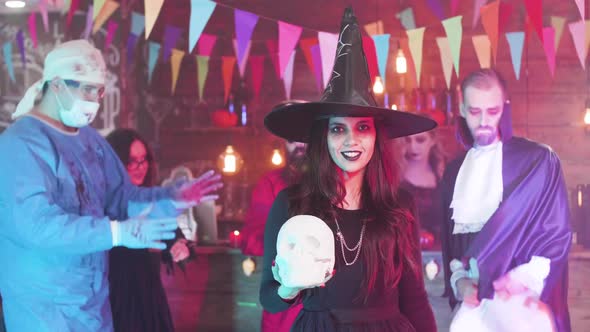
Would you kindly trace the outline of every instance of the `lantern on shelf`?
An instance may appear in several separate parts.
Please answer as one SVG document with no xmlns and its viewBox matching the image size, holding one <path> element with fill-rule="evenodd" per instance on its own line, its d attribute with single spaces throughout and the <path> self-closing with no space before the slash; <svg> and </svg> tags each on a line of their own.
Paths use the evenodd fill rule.
<svg viewBox="0 0 590 332">
<path fill-rule="evenodd" d="M 228 145 L 223 153 L 220 154 L 218 160 L 218 166 L 222 173 L 229 175 L 233 175 L 237 173 L 240 169 L 243 163 L 243 161 L 239 153 L 235 151 L 232 145 Z"/>
</svg>

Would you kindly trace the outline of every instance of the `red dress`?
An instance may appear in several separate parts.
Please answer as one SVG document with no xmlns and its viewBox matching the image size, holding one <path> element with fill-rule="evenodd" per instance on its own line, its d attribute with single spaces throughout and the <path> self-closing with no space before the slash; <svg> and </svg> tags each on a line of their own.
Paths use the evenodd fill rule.
<svg viewBox="0 0 590 332">
<path fill-rule="evenodd" d="M 287 182 L 284 175 L 284 169 L 279 169 L 265 174 L 258 182 L 252 193 L 251 201 L 249 209 L 245 219 L 242 231 L 242 236 L 241 248 L 244 255 L 257 256 L 263 256 L 264 250 L 263 246 L 264 240 L 264 233 L 267 217 L 273 202 L 280 191 L 287 187 Z M 262 315 L 261 332 L 289 332 L 298 314 L 303 305 L 295 305 L 286 310 L 274 314 L 264 310 Z"/>
</svg>

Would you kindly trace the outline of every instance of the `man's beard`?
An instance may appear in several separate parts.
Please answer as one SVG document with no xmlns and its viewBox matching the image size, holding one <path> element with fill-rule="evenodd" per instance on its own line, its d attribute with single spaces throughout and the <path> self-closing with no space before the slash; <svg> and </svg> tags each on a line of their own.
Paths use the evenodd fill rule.
<svg viewBox="0 0 590 332">
<path fill-rule="evenodd" d="M 301 163 L 305 158 L 305 151 L 306 151 L 304 147 L 297 147 L 291 152 L 287 154 L 287 165 L 300 165 Z"/>
<path fill-rule="evenodd" d="M 479 146 L 486 146 L 491 144 L 495 141 L 498 136 L 498 132 L 496 128 L 490 126 L 486 126 L 484 127 L 479 127 L 476 131 L 475 135 L 474 136 L 475 140 L 475 144 Z M 477 131 L 483 129 L 489 129 L 485 131 L 478 133 Z"/>
</svg>

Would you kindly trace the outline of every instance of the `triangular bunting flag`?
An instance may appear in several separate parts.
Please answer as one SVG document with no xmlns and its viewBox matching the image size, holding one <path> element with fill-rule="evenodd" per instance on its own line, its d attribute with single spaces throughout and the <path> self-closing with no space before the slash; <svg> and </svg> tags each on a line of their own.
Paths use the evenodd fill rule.
<svg viewBox="0 0 590 332">
<path fill-rule="evenodd" d="M 88 9 L 86 16 L 86 23 L 84 33 L 83 32 L 84 39 L 89 39 L 90 34 L 92 30 L 93 16 L 93 6 L 89 4 Z"/>
<path fill-rule="evenodd" d="M 252 35 L 254 29 L 259 18 L 258 16 L 252 13 L 245 11 L 235 9 L 234 13 L 235 25 L 235 30 L 237 42 L 237 59 L 240 63 L 245 57 L 247 47 Z"/>
<path fill-rule="evenodd" d="M 138 35 L 132 34 L 134 33 L 129 33 L 129 35 L 127 41 L 127 61 L 129 65 L 133 64 L 136 45 L 139 38 Z"/>
<path fill-rule="evenodd" d="M 532 26 L 535 30 L 541 41 L 543 42 L 543 19 L 542 4 L 542 0 L 525 0 L 525 4 L 526 10 Z"/>
<path fill-rule="evenodd" d="M 73 18 L 74 13 L 78 10 L 79 6 L 79 0 L 71 0 L 70 6 L 69 8 L 67 17 L 66 22 L 66 27 L 68 30 L 70 26 Z"/>
<path fill-rule="evenodd" d="M 158 56 L 161 46 L 160 44 L 152 41 L 148 41 L 148 48 L 149 46 L 148 53 L 148 83 L 151 82 L 152 75 L 156 64 L 157 62 Z"/>
<path fill-rule="evenodd" d="M 204 28 L 206 25 L 216 6 L 215 2 L 207 0 L 191 0 L 191 10 L 189 30 L 189 45 L 188 49 L 191 53 L 200 37 Z"/>
<path fill-rule="evenodd" d="M 62 10 L 61 8 L 61 13 L 62 15 L 68 13 L 71 5 L 72 0 L 64 0 Z"/>
<path fill-rule="evenodd" d="M 32 11 L 28 18 L 28 20 L 29 34 L 33 44 L 33 47 L 36 49 L 38 45 L 37 35 L 36 20 L 36 13 Z"/>
<path fill-rule="evenodd" d="M 247 63 L 251 48 L 251 41 L 249 41 L 245 52 L 244 57 L 238 64 L 239 74 L 240 74 L 240 78 L 244 78 L 245 71 Z M 233 42 L 234 51 L 237 56 L 237 40 L 234 39 Z"/>
<path fill-rule="evenodd" d="M 506 30 L 511 14 L 512 16 L 513 7 L 510 3 L 502 2 L 500 2 L 499 7 L 498 33 L 499 35 L 504 33 Z"/>
<path fill-rule="evenodd" d="M 322 72 L 322 61 L 321 52 L 319 44 L 311 47 L 311 52 L 313 60 L 314 68 L 313 72 L 314 72 L 316 80 L 316 86 L 319 92 L 321 93 L 323 89 Z"/>
<path fill-rule="evenodd" d="M 412 89 L 411 88 L 419 86 L 419 82 L 416 76 L 416 66 L 410 48 L 409 42 L 409 38 L 401 38 L 399 41 L 402 50 L 406 58 L 407 65 L 408 71 L 408 75 L 406 76 L 407 80 L 403 79 L 403 77 L 400 77 L 400 86 L 407 83 L 404 88 Z"/>
<path fill-rule="evenodd" d="M 423 50 L 423 38 L 425 29 L 426 28 L 423 27 L 406 31 L 408 38 L 409 48 L 411 55 L 412 60 L 413 58 L 416 80 L 418 85 L 420 84 L 421 70 Z"/>
<path fill-rule="evenodd" d="M 215 35 L 205 34 L 201 34 L 201 35 L 197 46 L 199 55 L 210 56 L 211 56 L 213 48 L 216 42 L 217 38 Z"/>
<path fill-rule="evenodd" d="M 172 49 L 171 51 L 171 55 L 170 59 L 171 63 L 171 94 L 174 95 L 178 78 L 181 65 L 185 52 L 177 49 Z"/>
<path fill-rule="evenodd" d="M 543 30 L 543 41 L 545 53 L 547 60 L 550 72 L 552 77 L 554 78 L 556 61 L 555 56 L 555 47 L 554 49 L 555 41 L 555 32 L 553 27 L 544 27 Z"/>
<path fill-rule="evenodd" d="M 551 16 L 551 26 L 554 28 L 555 32 L 555 49 L 557 53 L 557 51 L 563 32 L 564 26 L 566 21 L 566 17 Z"/>
<path fill-rule="evenodd" d="M 483 6 L 486 2 L 488 0 L 474 0 L 474 10 L 472 24 L 472 28 L 475 29 L 480 17 L 480 11 Z"/>
<path fill-rule="evenodd" d="M 441 58 L 441 62 L 447 88 L 450 89 L 450 85 L 451 77 L 452 73 L 453 61 L 450 48 L 448 39 L 445 37 L 437 37 L 436 40 L 440 52 Z"/>
<path fill-rule="evenodd" d="M 576 4 L 580 14 L 582 20 L 585 20 L 585 0 L 575 0 Z"/>
<path fill-rule="evenodd" d="M 412 7 L 409 7 L 398 13 L 396 16 L 400 21 L 401 25 L 407 30 L 416 29 L 416 25 Z"/>
<path fill-rule="evenodd" d="M 580 21 L 569 23 L 568 25 L 574 44 L 575 49 L 579 59 L 581 65 L 585 70 L 585 64 L 588 51 L 586 40 L 586 22 L 583 20 L 578 20 Z"/>
<path fill-rule="evenodd" d="M 441 3 L 440 0 L 427 0 L 427 3 L 429 7 L 435 15 L 439 20 L 443 20 L 444 18 L 445 17 L 443 8 Z"/>
<path fill-rule="evenodd" d="M 47 0 L 41 0 L 38 6 L 42 19 L 45 32 L 47 32 L 49 31 L 48 20 L 48 15 Z"/>
<path fill-rule="evenodd" d="M 26 67 L 26 60 L 25 53 L 24 40 L 23 31 L 21 30 L 19 30 L 16 35 L 16 39 L 23 67 Z"/>
<path fill-rule="evenodd" d="M 92 32 L 94 34 L 99 30 L 120 5 L 119 3 L 112 0 L 107 0 L 109 1 L 103 2 L 100 13 L 94 18 L 94 22 Z M 93 8 L 98 11 L 96 4 Z M 95 0 L 95 5 L 97 1 Z"/>
<path fill-rule="evenodd" d="M 198 96 L 200 101 L 204 100 L 203 99 L 203 93 L 208 73 L 209 67 L 209 62 L 210 56 L 198 55 L 196 56 L 197 64 L 198 89 Z"/>
<path fill-rule="evenodd" d="M 145 39 L 149 39 L 148 38 L 154 26 L 163 4 L 165 0 L 144 0 L 145 16 Z"/>
<path fill-rule="evenodd" d="M 93 15 L 93 19 L 95 22 L 98 15 L 102 9 L 103 5 L 105 4 L 105 0 L 93 0 L 93 6 L 94 10 Z"/>
<path fill-rule="evenodd" d="M 12 44 L 11 42 L 7 42 L 3 44 L 3 55 L 8 72 L 10 78 L 12 82 L 15 82 L 15 78 L 13 65 L 12 60 Z"/>
<path fill-rule="evenodd" d="M 498 38 L 499 30 L 498 26 L 499 22 L 500 0 L 497 0 L 482 7 L 480 13 L 481 11 L 481 18 L 483 27 L 486 32 L 489 39 L 489 42 L 491 45 L 494 62 L 496 62 L 497 53 L 498 47 Z"/>
<path fill-rule="evenodd" d="M 141 35 L 145 27 L 145 17 L 142 15 L 136 12 L 132 12 L 131 15 L 131 22 L 130 33 L 135 34 L 133 35 L 139 36 Z"/>
<path fill-rule="evenodd" d="M 306 39 L 301 39 L 299 42 L 300 47 L 303 52 L 306 62 L 309 68 L 312 73 L 314 72 L 314 67 L 313 58 L 311 52 L 311 47 L 315 45 L 318 45 L 318 41 L 317 38 L 308 38 Z M 364 42 L 363 45 L 364 47 Z"/>
<path fill-rule="evenodd" d="M 389 52 L 389 46 L 390 34 L 382 34 L 380 35 L 376 35 L 372 36 L 375 44 L 379 74 L 381 77 L 384 87 L 386 82 L 386 73 L 387 63 Z"/>
<path fill-rule="evenodd" d="M 276 76 L 279 80 L 280 78 L 280 72 L 278 56 L 278 41 L 273 39 L 271 40 L 267 40 L 266 42 L 266 46 L 272 63 L 275 70 Z"/>
<path fill-rule="evenodd" d="M 175 47 L 180 36 L 182 31 L 180 28 L 170 25 L 166 25 L 164 33 L 164 39 L 163 60 L 166 61 L 170 58 L 171 50 Z"/>
<path fill-rule="evenodd" d="M 519 32 L 514 32 L 506 33 L 506 37 L 510 48 L 510 52 L 513 66 L 515 74 L 517 80 L 519 80 L 520 74 L 521 65 L 525 34 L 525 33 L 521 31 Z"/>
<path fill-rule="evenodd" d="M 479 63 L 481 68 L 490 68 L 491 66 L 490 51 L 491 43 L 487 35 L 473 35 L 472 38 L 473 43 Z"/>
<path fill-rule="evenodd" d="M 224 87 L 224 103 L 228 100 L 230 90 L 232 85 L 233 75 L 234 70 L 236 61 L 236 57 L 230 56 L 222 56 L 222 75 Z"/>
<path fill-rule="evenodd" d="M 374 80 L 379 74 L 379 70 L 377 62 L 377 58 L 375 44 L 373 38 L 369 36 L 362 36 L 363 44 L 363 48 L 367 62 L 371 82 L 374 82 Z"/>
<path fill-rule="evenodd" d="M 118 24 L 115 22 L 111 20 L 108 24 L 107 27 L 107 34 L 105 40 L 105 50 L 108 49 L 111 44 L 113 39 L 114 39 L 114 35 L 118 27 Z"/>
<path fill-rule="evenodd" d="M 378 21 L 366 24 L 364 28 L 368 35 L 371 36 L 375 35 L 382 34 L 384 30 L 383 26 L 383 22 L 384 21 L 380 20 Z"/>
<path fill-rule="evenodd" d="M 462 16 L 457 16 L 450 18 L 443 21 L 442 22 L 444 28 L 448 39 L 450 50 L 453 57 L 453 61 L 455 69 L 455 73 L 459 76 L 459 67 L 461 50 L 462 30 L 462 23 L 461 25 Z"/>
<path fill-rule="evenodd" d="M 264 74 L 264 64 L 265 56 L 250 56 L 250 69 L 252 84 L 252 88 L 255 99 L 259 98 L 262 85 Z"/>
<path fill-rule="evenodd" d="M 291 92 L 293 79 L 293 75 L 294 61 L 296 52 L 297 51 L 293 50 L 286 67 L 285 70 L 283 77 L 283 82 L 285 91 L 286 99 L 289 100 L 291 99 Z"/>
<path fill-rule="evenodd" d="M 293 52 L 298 42 L 302 32 L 302 28 L 298 26 L 279 21 L 278 23 L 279 35 L 279 62 L 280 72 L 283 76 L 288 63 L 293 56 Z"/>
<path fill-rule="evenodd" d="M 318 32 L 318 37 L 320 49 L 321 58 L 322 58 L 323 83 L 324 87 L 327 86 L 328 82 L 330 79 L 335 59 L 339 35 L 337 34 L 325 32 Z"/>
</svg>

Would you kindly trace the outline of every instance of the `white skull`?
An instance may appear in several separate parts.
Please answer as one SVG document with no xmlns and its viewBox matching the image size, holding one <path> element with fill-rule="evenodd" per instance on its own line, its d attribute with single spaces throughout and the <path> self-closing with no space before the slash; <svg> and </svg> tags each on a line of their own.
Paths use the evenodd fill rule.
<svg viewBox="0 0 590 332">
<path fill-rule="evenodd" d="M 335 263 L 334 240 L 334 236 L 332 231 L 323 220 L 311 215 L 298 215 L 289 219 L 281 228 L 278 234 L 277 241 L 277 251 L 276 262 L 281 280 L 283 286 L 294 288 L 307 288 L 320 285 L 332 271 Z"/>
</svg>

